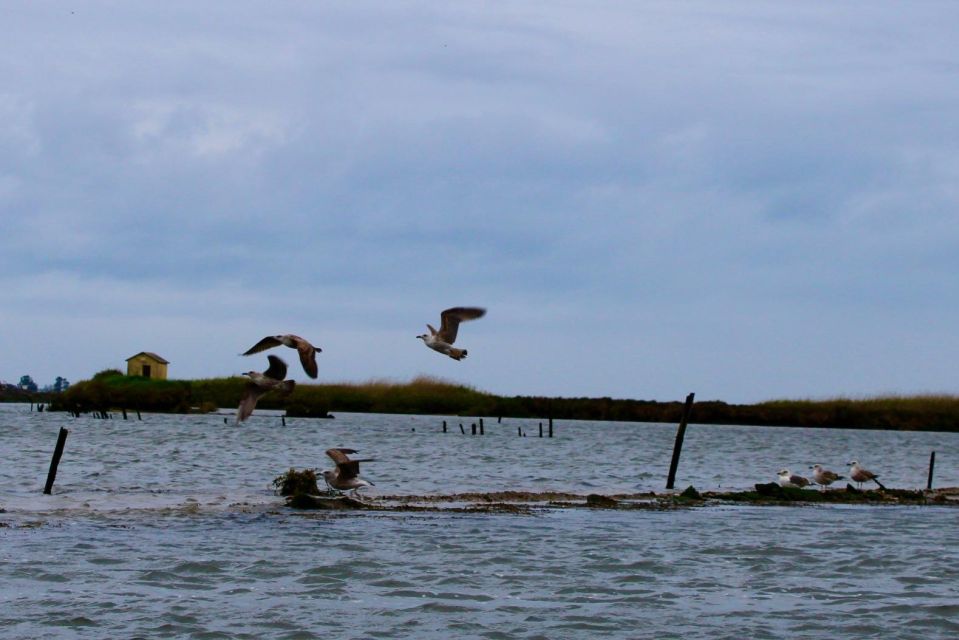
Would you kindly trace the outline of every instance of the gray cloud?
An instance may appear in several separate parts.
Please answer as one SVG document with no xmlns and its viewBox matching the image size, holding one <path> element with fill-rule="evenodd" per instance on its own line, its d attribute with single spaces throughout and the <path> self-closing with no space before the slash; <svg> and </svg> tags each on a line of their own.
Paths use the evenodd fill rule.
<svg viewBox="0 0 959 640">
<path fill-rule="evenodd" d="M 697 3 L 554 3 L 490 6 L 423 2 L 412 5 L 362 2 L 343 7 L 300 5 L 267 10 L 257 3 L 121 5 L 89 3 L 75 9 L 30 4 L 6 10 L 0 33 L 14 55 L 0 59 L 0 173 L 3 377 L 79 378 L 144 348 L 170 354 L 176 376 L 216 375 L 243 370 L 234 355 L 253 337 L 282 330 L 314 335 L 325 347 L 327 379 L 403 378 L 425 371 L 500 392 L 680 397 L 693 387 L 702 396 L 745 401 L 775 396 L 946 390 L 956 342 L 942 320 L 956 315 L 949 295 L 957 268 L 957 46 L 951 32 L 957 10 L 944 2 L 915 6 L 806 3 L 801 6 Z M 490 316 L 468 328 L 475 359 L 456 368 L 429 356 L 411 337 L 445 305 L 489 304 Z"/>
</svg>

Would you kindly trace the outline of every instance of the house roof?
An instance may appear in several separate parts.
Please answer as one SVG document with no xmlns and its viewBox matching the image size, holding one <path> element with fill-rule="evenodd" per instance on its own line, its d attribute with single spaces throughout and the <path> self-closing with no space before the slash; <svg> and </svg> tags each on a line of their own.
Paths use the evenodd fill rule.
<svg viewBox="0 0 959 640">
<path fill-rule="evenodd" d="M 150 358 L 162 364 L 169 364 L 169 361 L 168 361 L 155 353 L 151 352 L 142 351 L 126 359 L 127 362 L 136 358 L 140 356 L 145 356 Z"/>
</svg>

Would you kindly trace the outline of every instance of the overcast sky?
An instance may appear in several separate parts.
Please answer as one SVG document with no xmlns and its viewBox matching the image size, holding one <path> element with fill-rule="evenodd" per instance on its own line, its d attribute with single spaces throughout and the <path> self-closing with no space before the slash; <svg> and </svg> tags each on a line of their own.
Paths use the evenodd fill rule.
<svg viewBox="0 0 959 640">
<path fill-rule="evenodd" d="M 583 395 L 675 400 L 694 390 L 698 398 L 743 402 L 782 398 L 956 392 L 959 345 L 959 4 L 952 2 L 443 2 L 9 2 L 0 9 L 0 380 L 30 374 L 42 387 L 59 375 L 76 382 L 146 349 L 170 359 L 171 378 L 218 377 L 266 367 L 266 357 L 237 355 L 267 334 L 294 332 L 320 345 L 320 382 L 437 376 L 501 394 Z M 487 317 L 461 327 L 457 344 L 471 353 L 460 363 L 428 350 L 415 337 L 451 305 L 485 305 Z M 284 353 L 295 379 L 307 381 L 290 350 Z"/>
</svg>

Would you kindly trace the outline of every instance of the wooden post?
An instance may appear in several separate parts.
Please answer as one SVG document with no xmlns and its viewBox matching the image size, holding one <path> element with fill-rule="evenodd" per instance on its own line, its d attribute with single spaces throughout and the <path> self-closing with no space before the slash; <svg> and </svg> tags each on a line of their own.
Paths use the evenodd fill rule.
<svg viewBox="0 0 959 640">
<path fill-rule="evenodd" d="M 484 424 L 483 420 L 484 419 L 480 418 L 479 423 L 479 432 L 481 436 L 485 435 Z"/>
<path fill-rule="evenodd" d="M 523 436 L 521 426 L 518 425 L 517 428 L 518 432 L 518 436 L 521 437 Z"/>
<path fill-rule="evenodd" d="M 460 423 L 459 426 L 461 433 L 465 435 L 465 430 L 462 423 Z"/>
<path fill-rule="evenodd" d="M 447 433 L 447 422 L 444 420 L 442 424 L 442 431 L 443 433 Z"/>
<path fill-rule="evenodd" d="M 499 416 L 497 420 L 497 422 L 499 425 L 502 421 L 502 416 Z"/>
<path fill-rule="evenodd" d="M 471 435 L 473 435 L 475 436 L 477 432 L 477 427 L 476 423 L 472 423 L 471 426 Z"/>
<path fill-rule="evenodd" d="M 553 437 L 553 418 L 549 416 L 548 425 L 548 437 L 551 438 Z"/>
<path fill-rule="evenodd" d="M 51 461 L 45 486 L 43 493 L 47 495 L 51 494 L 52 489 L 56 476 L 58 467 L 63 451 L 68 432 L 69 431 L 61 426 L 59 433 L 53 456 Z"/>
<path fill-rule="evenodd" d="M 543 426 L 542 422 L 539 422 L 539 437 L 542 438 L 543 436 Z"/>
<path fill-rule="evenodd" d="M 927 485 L 927 490 L 932 490 L 933 482 L 933 477 L 935 462 L 936 453 L 932 450 L 930 457 L 928 476 Z"/>
<path fill-rule="evenodd" d="M 123 419 L 126 420 L 127 420 L 128 416 L 127 415 L 127 411 L 124 407 L 122 410 Z"/>
<path fill-rule="evenodd" d="M 142 422 L 142 417 L 140 411 L 138 410 L 136 411 L 138 420 L 141 420 Z"/>
<path fill-rule="evenodd" d="M 694 400 L 694 393 L 687 394 L 687 396 L 682 414 L 681 421 L 677 431 L 674 448 L 667 480 L 666 489 L 674 489 L 675 479 L 686 428 Z"/>
<path fill-rule="evenodd" d="M 285 418 L 285 414 L 284 416 L 281 416 L 281 422 L 282 426 L 286 426 Z"/>
</svg>

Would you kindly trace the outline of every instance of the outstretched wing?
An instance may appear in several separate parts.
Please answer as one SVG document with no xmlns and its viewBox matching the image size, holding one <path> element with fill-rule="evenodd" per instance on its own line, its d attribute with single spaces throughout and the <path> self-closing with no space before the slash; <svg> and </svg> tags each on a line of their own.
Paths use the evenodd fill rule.
<svg viewBox="0 0 959 640">
<path fill-rule="evenodd" d="M 454 307 L 446 310 L 441 313 L 441 327 L 438 333 L 438 337 L 444 342 L 448 344 L 453 344 L 456 338 L 458 329 L 460 322 L 476 319 L 482 317 L 486 312 L 485 308 L 465 307 Z"/>
<path fill-rule="evenodd" d="M 268 336 L 261 340 L 241 355 L 248 356 L 280 345 L 283 343 L 274 336 Z"/>
<path fill-rule="evenodd" d="M 329 457 L 338 465 L 349 462 L 350 460 L 346 454 L 356 453 L 356 450 L 345 448 L 333 448 L 326 450 L 325 454 Z"/>
<path fill-rule="evenodd" d="M 253 412 L 258 400 L 267 390 L 261 388 L 253 382 L 249 382 L 245 387 L 244 391 L 239 404 L 236 417 L 236 423 L 244 422 Z"/>
<path fill-rule="evenodd" d="M 296 342 L 298 352 L 302 367 L 308 376 L 315 379 L 319 375 L 315 358 L 316 349 L 308 341 L 301 339 L 297 339 Z"/>
<path fill-rule="evenodd" d="M 262 373 L 266 376 L 273 379 L 282 381 L 286 377 L 287 369 L 286 363 L 278 357 L 273 355 L 269 355 L 268 358 L 270 364 L 267 370 Z"/>
</svg>

